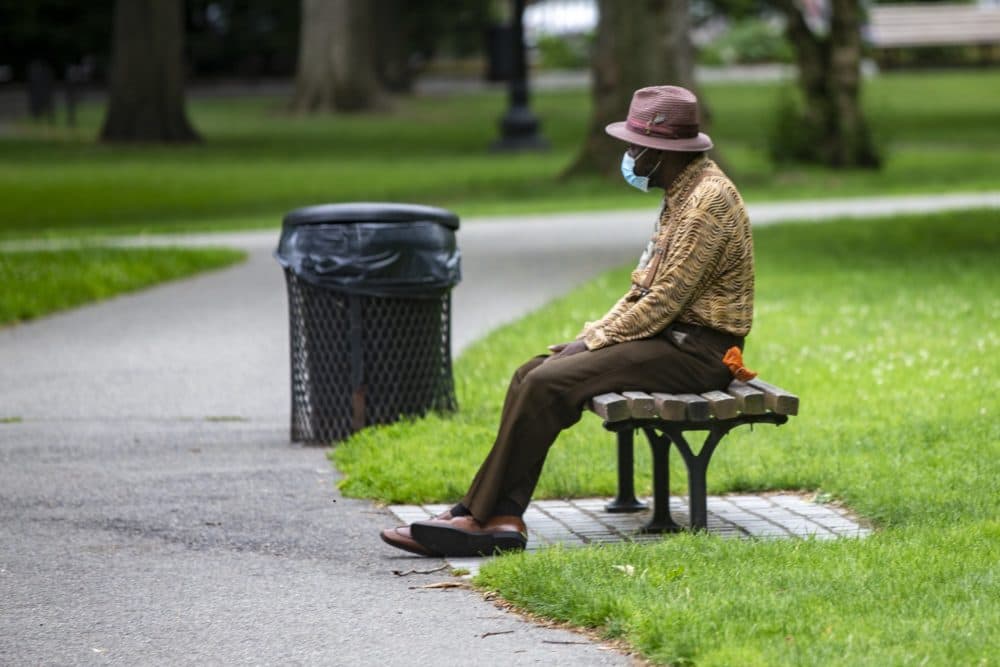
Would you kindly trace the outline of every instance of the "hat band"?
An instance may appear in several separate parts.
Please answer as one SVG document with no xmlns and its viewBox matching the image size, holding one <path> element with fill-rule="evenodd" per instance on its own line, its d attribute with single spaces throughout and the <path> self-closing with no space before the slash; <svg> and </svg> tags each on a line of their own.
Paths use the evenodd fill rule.
<svg viewBox="0 0 1000 667">
<path fill-rule="evenodd" d="M 699 127 L 697 124 L 689 125 L 675 125 L 655 124 L 651 121 L 645 123 L 629 118 L 626 123 L 626 126 L 630 131 L 647 136 L 655 136 L 673 139 L 684 139 L 697 137 L 699 133 Z"/>
</svg>

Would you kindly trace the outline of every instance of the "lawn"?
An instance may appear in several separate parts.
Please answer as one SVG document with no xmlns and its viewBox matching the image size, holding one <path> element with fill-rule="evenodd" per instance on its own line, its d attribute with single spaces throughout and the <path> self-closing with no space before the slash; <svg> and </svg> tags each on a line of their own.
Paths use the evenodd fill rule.
<svg viewBox="0 0 1000 667">
<path fill-rule="evenodd" d="M 784 427 L 735 431 L 716 454 L 709 477 L 709 493 L 791 489 L 817 492 L 846 504 L 879 530 L 861 542 L 729 542 L 709 536 L 671 537 L 652 547 L 622 546 L 571 551 L 555 550 L 500 559 L 483 570 L 478 582 L 531 611 L 621 636 L 657 662 L 685 664 L 988 664 L 1000 650 L 995 628 L 1000 626 L 1000 296 L 1000 212 L 970 212 L 819 224 L 789 224 L 755 229 L 758 281 L 755 325 L 747 345 L 747 363 L 773 381 L 800 394 L 803 412 Z M 602 313 L 628 282 L 627 267 L 604 276 L 473 346 L 455 364 L 461 412 L 367 430 L 332 450 L 345 493 L 390 502 L 453 501 L 460 497 L 489 447 L 507 379 L 518 362 L 575 333 L 580 323 Z M 587 416 L 553 446 L 535 497 L 611 495 L 615 489 L 614 440 Z M 642 455 L 636 483 L 649 492 L 648 462 Z M 624 577 L 612 564 L 634 564 L 637 577 Z M 678 474 L 673 491 L 682 492 L 687 482 Z"/>
<path fill-rule="evenodd" d="M 0 253 L 0 325 L 33 319 L 50 312 L 69 308 L 93 301 L 204 271 L 230 265 L 243 259 L 246 255 L 239 251 L 219 249 L 146 249 L 77 248 L 71 249 Z"/>
<path fill-rule="evenodd" d="M 313 203 L 343 201 L 408 201 L 449 207 L 464 216 L 645 206 L 649 203 L 619 183 L 585 179 L 560 181 L 557 177 L 575 154 L 587 125 L 590 102 L 586 91 L 543 91 L 533 95 L 534 105 L 553 148 L 545 154 L 501 155 L 489 153 L 506 95 L 496 92 L 398 99 L 391 110 L 380 114 L 307 118 L 291 116 L 283 111 L 284 100 L 272 97 L 196 99 L 190 103 L 191 118 L 207 140 L 203 145 L 182 147 L 104 146 L 93 142 L 103 111 L 94 104 L 83 105 L 78 130 L 23 123 L 0 138 L 0 237 L 91 231 L 187 230 L 276 226 L 287 209 Z M 727 165 L 750 201 L 918 192 L 977 191 L 1000 188 L 1000 135 L 994 129 L 1000 103 L 1000 71 L 888 74 L 868 81 L 865 102 L 888 159 L 880 172 L 775 167 L 766 157 L 766 138 L 774 125 L 773 112 L 789 84 L 710 84 L 704 90 L 713 112 L 712 133 Z"/>
<path fill-rule="evenodd" d="M 551 549 L 527 556 L 514 555 L 495 560 L 484 567 L 476 583 L 537 614 L 586 627 L 599 628 L 602 635 L 627 641 L 655 664 L 711 667 L 797 665 L 876 667 L 915 665 L 995 665 L 1000 648 L 996 627 L 1000 627 L 1000 525 L 995 518 L 973 522 L 892 529 L 862 540 L 816 541 L 737 541 L 708 536 L 674 536 L 652 546 L 627 545 L 578 549 Z M 614 565 L 632 564 L 635 574 L 629 577 Z"/>
</svg>

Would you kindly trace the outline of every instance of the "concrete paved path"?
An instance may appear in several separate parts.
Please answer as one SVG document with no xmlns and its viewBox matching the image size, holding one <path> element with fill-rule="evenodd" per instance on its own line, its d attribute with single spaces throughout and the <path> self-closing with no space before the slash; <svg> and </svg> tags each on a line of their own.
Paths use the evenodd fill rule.
<svg viewBox="0 0 1000 667">
<path fill-rule="evenodd" d="M 337 477 L 322 450 L 288 444 L 287 314 L 281 273 L 266 250 L 254 250 L 248 263 L 233 269 L 164 286 L 0 332 L 0 414 L 23 421 L 0 425 L 0 664 L 196 664 L 467 665 L 471 655 L 483 664 L 627 664 L 628 659 L 566 632 L 537 627 L 498 610 L 472 591 L 411 588 L 451 577 L 445 574 L 397 577 L 391 571 L 434 566 L 441 562 L 410 557 L 382 544 L 376 533 L 396 522 L 387 510 L 341 496 L 333 487 Z"/>
<path fill-rule="evenodd" d="M 378 541 L 377 530 L 394 522 L 388 510 L 340 496 L 324 451 L 288 444 L 287 313 L 281 273 L 269 255 L 277 237 L 269 232 L 154 241 L 241 246 L 251 251 L 245 264 L 0 331 L 0 418 L 19 418 L 15 423 L 0 423 L 0 664 L 193 664 L 197 663 L 416 664 L 627 664 L 628 658 L 561 631 L 537 627 L 501 612 L 469 591 L 413 588 L 443 578 L 441 574 L 398 577 L 391 572 L 439 563 L 398 554 Z M 464 226 L 460 234 L 466 280 L 455 292 L 455 344 L 457 350 L 500 323 L 521 315 L 604 269 L 635 259 L 651 227 L 655 206 L 648 211 L 490 220 Z M 839 204 L 798 203 L 752 209 L 756 222 L 844 213 Z M 1000 193 L 964 198 L 898 198 L 895 206 L 1000 206 Z M 882 207 L 882 203 L 850 204 L 862 212 Z"/>
</svg>

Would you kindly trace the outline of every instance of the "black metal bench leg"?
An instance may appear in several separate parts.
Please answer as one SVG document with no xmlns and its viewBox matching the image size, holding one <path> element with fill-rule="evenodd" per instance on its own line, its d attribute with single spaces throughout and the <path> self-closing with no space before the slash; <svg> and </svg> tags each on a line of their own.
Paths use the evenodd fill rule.
<svg viewBox="0 0 1000 667">
<path fill-rule="evenodd" d="M 658 435 L 650 428 L 643 428 L 650 445 L 652 454 L 654 499 L 653 514 L 648 523 L 641 529 L 641 533 L 655 533 L 678 532 L 684 529 L 674 521 L 670 513 L 669 504 L 670 499 L 669 490 L 669 457 L 670 439 Z"/>
<path fill-rule="evenodd" d="M 698 455 L 694 455 L 690 447 L 679 429 L 673 429 L 666 432 L 670 439 L 677 447 L 685 462 L 688 473 L 690 524 L 692 531 L 707 530 L 707 488 L 706 479 L 708 466 L 715 449 L 728 430 L 711 429 Z"/>
<path fill-rule="evenodd" d="M 639 428 L 643 430 L 652 450 L 654 496 L 652 517 L 641 532 L 652 533 L 676 532 L 684 529 L 672 519 L 669 507 L 669 451 L 671 444 L 676 445 L 687 467 L 689 483 L 690 526 L 693 531 L 706 530 L 708 522 L 706 476 L 712 455 L 724 436 L 737 426 L 760 423 L 785 424 L 789 416 L 769 412 L 765 414 L 746 414 L 725 420 L 672 421 L 649 418 L 605 421 L 604 428 L 618 434 L 619 472 L 619 488 L 617 498 L 605 506 L 608 512 L 627 512 L 640 510 L 645 506 L 634 498 L 634 431 Z M 683 435 L 683 431 L 709 431 L 698 455 L 694 454 Z"/>
<path fill-rule="evenodd" d="M 690 525 L 693 531 L 707 530 L 707 500 L 706 477 L 707 467 L 699 457 L 695 457 L 688 465 Z"/>
<path fill-rule="evenodd" d="M 647 508 L 647 504 L 637 500 L 634 490 L 634 428 L 627 428 L 617 432 L 618 464 L 618 490 L 617 497 L 606 505 L 604 510 L 610 513 L 629 513 L 641 511 Z"/>
</svg>

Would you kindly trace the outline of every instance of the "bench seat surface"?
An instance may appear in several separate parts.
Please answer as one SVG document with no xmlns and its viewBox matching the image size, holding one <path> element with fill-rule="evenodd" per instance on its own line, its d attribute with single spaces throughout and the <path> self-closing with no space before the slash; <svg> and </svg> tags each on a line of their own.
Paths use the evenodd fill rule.
<svg viewBox="0 0 1000 667">
<path fill-rule="evenodd" d="M 656 419 L 668 421 L 708 421 L 712 419 L 730 419 L 742 414 L 757 415 L 769 412 L 790 416 L 798 414 L 799 400 L 797 396 L 763 380 L 753 379 L 746 383 L 734 380 L 724 391 L 711 391 L 699 394 L 685 394 L 649 393 L 633 391 L 618 393 L 608 393 L 593 397 L 587 407 L 607 422 L 616 422 L 629 420 Z"/>
</svg>

